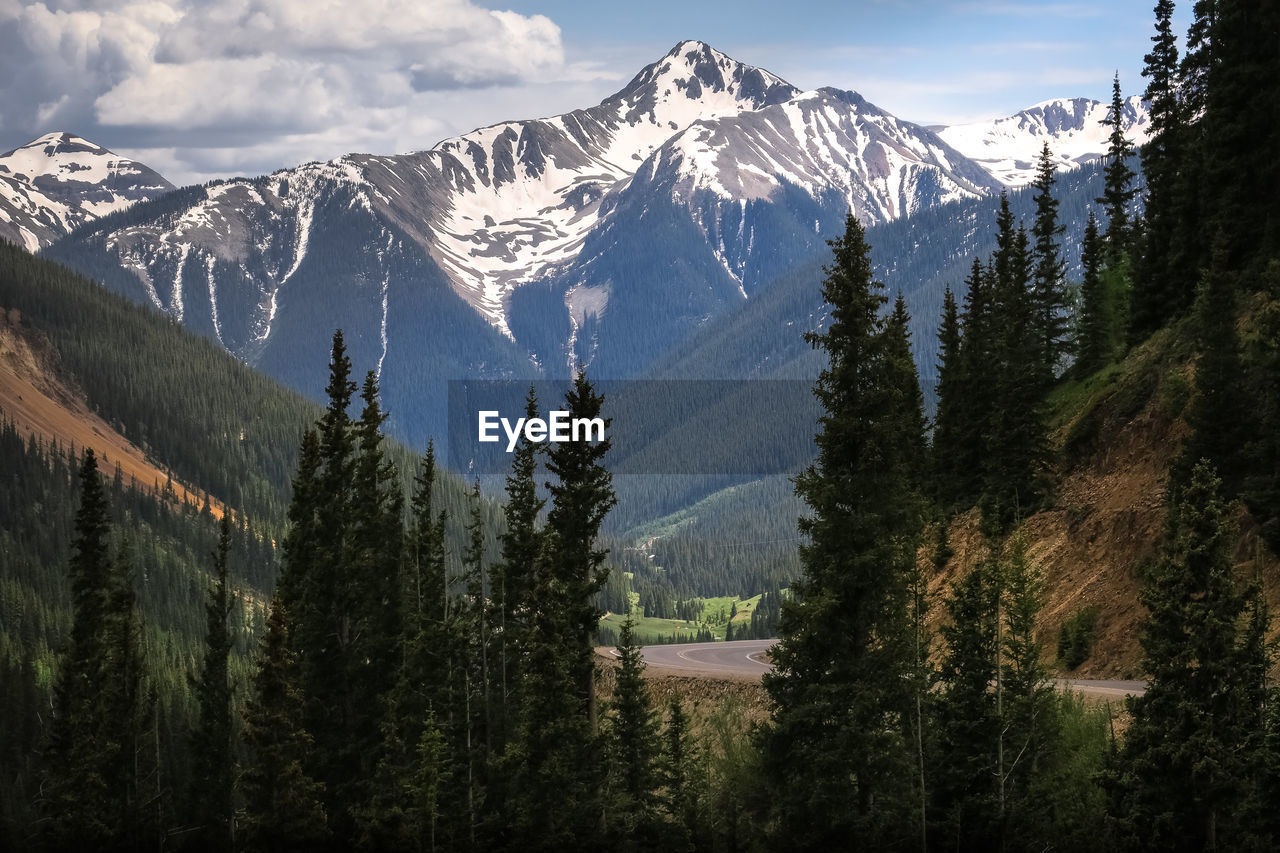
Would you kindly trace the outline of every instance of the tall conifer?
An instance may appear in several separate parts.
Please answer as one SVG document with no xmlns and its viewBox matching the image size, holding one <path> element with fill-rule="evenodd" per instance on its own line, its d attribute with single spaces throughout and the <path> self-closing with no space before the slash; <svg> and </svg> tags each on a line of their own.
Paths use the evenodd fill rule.
<svg viewBox="0 0 1280 853">
<path fill-rule="evenodd" d="M 232 735 L 232 692 L 228 669 L 232 641 L 227 622 L 236 601 L 229 590 L 228 561 L 231 542 L 231 520 L 229 509 L 221 518 L 217 548 L 214 554 L 212 583 L 206 595 L 206 639 L 203 665 L 195 686 L 199 707 L 199 719 L 191 741 L 193 764 L 188 794 L 193 822 L 199 827 L 198 834 L 202 847 L 213 850 L 225 850 L 231 846 L 232 796 L 234 770 Z"/>
<path fill-rule="evenodd" d="M 313 743 L 303 724 L 303 700 L 299 686 L 300 676 L 295 656 L 290 649 L 289 624 L 286 608 L 278 595 L 272 601 L 258 659 L 252 695 L 244 710 L 245 763 L 240 784 L 245 810 L 240 826 L 240 841 L 244 850 L 265 853 L 276 851 L 309 851 L 321 846 L 330 838 L 325 811 L 321 802 L 321 787 L 304 769 Z"/>
<path fill-rule="evenodd" d="M 895 380 L 885 328 L 883 285 L 872 279 L 869 251 L 861 224 L 850 214 L 843 236 L 832 242 L 833 258 L 822 289 L 831 310 L 829 327 L 806 337 L 829 358 L 814 391 L 822 405 L 817 460 L 796 478 L 796 491 L 812 512 L 799 523 L 809 540 L 800 550 L 805 575 L 792 586 L 794 598 L 784 606 L 780 643 L 774 651 L 775 670 L 764 679 L 774 708 L 765 743 L 765 765 L 773 790 L 777 839 L 793 849 L 841 849 L 854 839 L 873 848 L 915 835 L 903 829 L 914 825 L 911 747 L 908 743 L 910 688 L 901 675 L 910 665 L 907 576 L 912 566 L 905 557 L 919 534 L 918 504 L 911 490 L 912 461 L 903 457 L 901 387 Z"/>
<path fill-rule="evenodd" d="M 1157 0 L 1155 8 L 1155 32 L 1151 52 L 1144 57 L 1143 75 L 1148 81 L 1144 97 L 1148 105 L 1151 130 L 1141 152 L 1146 189 L 1146 227 L 1144 251 L 1135 276 L 1130 312 L 1129 341 L 1137 344 L 1162 326 L 1167 319 L 1182 313 L 1190 306 L 1193 294 L 1195 253 L 1180 237 L 1179 219 L 1185 201 L 1182 197 L 1182 174 L 1185 170 L 1186 129 L 1180 95 L 1178 45 L 1172 28 L 1173 0 Z"/>
<path fill-rule="evenodd" d="M 80 504 L 76 517 L 70 571 L 73 612 L 70 644 L 64 651 L 55 694 L 55 707 L 46 754 L 46 782 L 41 796 L 50 849 L 107 849 L 141 844 L 139 741 L 151 705 L 143 691 L 142 659 L 129 550 L 123 548 L 113 558 L 109 552 L 110 524 L 107 501 L 93 449 L 86 449 L 80 471 Z"/>
<path fill-rule="evenodd" d="M 1103 246 L 1094 214 L 1090 210 L 1085 230 L 1081 253 L 1083 272 L 1081 288 L 1081 307 L 1077 329 L 1077 357 L 1074 367 L 1076 375 L 1082 377 L 1092 374 L 1109 362 L 1111 357 L 1110 336 L 1109 332 L 1110 326 L 1102 277 Z"/>
<path fill-rule="evenodd" d="M 1045 383 L 1051 383 L 1061 368 L 1070 348 L 1068 329 L 1069 307 L 1065 285 L 1065 262 L 1061 255 L 1060 239 L 1065 230 L 1058 217 L 1059 201 L 1054 197 L 1055 167 L 1047 141 L 1042 148 L 1033 184 L 1036 213 L 1031 235 L 1034 239 L 1032 292 L 1036 314 L 1035 321 L 1042 349 L 1041 360 Z"/>
<path fill-rule="evenodd" d="M 1230 552 L 1235 533 L 1218 479 L 1208 461 L 1200 461 L 1169 509 L 1162 557 L 1143 580 L 1140 599 L 1149 612 L 1140 634 L 1149 685 L 1144 695 L 1129 701 L 1134 720 L 1125 740 L 1123 757 L 1124 817 L 1140 842 L 1151 849 L 1181 850 L 1230 849 L 1244 841 L 1233 818 L 1246 778 L 1243 750 L 1253 712 L 1243 700 L 1250 695 L 1244 628 L 1249 598 L 1235 580 Z"/>
<path fill-rule="evenodd" d="M 957 305 L 952 290 L 948 286 L 944 292 L 942 316 L 938 333 L 939 346 L 938 379 L 936 387 L 937 405 L 932 436 L 931 459 L 933 497 L 946 510 L 952 509 L 960 497 L 961 487 L 959 473 L 956 469 L 957 459 L 962 452 L 959 439 L 960 426 L 958 420 L 964 404 L 961 399 L 963 388 L 960 358 L 961 332 Z"/>
<path fill-rule="evenodd" d="M 1110 128 L 1107 152 L 1105 156 L 1104 188 L 1103 195 L 1095 200 L 1104 206 L 1108 221 L 1105 237 L 1109 252 L 1109 264 L 1118 265 L 1129 249 L 1131 234 L 1131 220 L 1130 205 L 1138 189 L 1132 185 L 1136 176 L 1127 161 L 1133 152 L 1133 145 L 1124 133 L 1125 105 L 1117 72 L 1114 78 L 1112 101 L 1106 119 L 1101 123 Z"/>
</svg>

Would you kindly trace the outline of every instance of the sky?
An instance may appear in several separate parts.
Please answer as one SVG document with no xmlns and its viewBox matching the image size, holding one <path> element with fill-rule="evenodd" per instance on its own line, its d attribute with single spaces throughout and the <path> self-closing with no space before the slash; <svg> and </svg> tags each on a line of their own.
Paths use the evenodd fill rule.
<svg viewBox="0 0 1280 853">
<path fill-rule="evenodd" d="M 0 152 L 50 132 L 68 130 L 153 167 L 177 184 L 261 173 L 353 152 L 389 154 L 430 148 L 443 138 L 501 121 L 552 115 L 600 102 L 683 39 L 699 39 L 741 61 L 766 68 L 804 90 L 828 85 L 856 91 L 896 116 L 923 124 L 954 124 L 1006 116 L 1045 99 L 1081 96 L 1109 100 L 1112 75 L 1118 70 L 1126 95 L 1142 91 L 1141 61 L 1151 42 L 1154 1 L 1014 2 L 1010 0 L 812 0 L 713 2 L 682 0 L 497 0 L 0 0 Z M 1184 32 L 1191 0 L 1182 0 L 1174 22 Z"/>
</svg>

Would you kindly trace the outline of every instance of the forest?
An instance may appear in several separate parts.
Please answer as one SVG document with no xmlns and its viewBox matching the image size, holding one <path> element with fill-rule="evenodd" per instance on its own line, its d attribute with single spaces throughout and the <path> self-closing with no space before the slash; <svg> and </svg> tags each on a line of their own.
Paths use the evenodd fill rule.
<svg viewBox="0 0 1280 853">
<path fill-rule="evenodd" d="M 1272 554 L 1280 549 L 1280 219 L 1276 212 L 1280 9 L 1259 0 L 1197 0 L 1181 55 L 1170 0 L 1159 0 L 1144 73 L 1153 131 L 1140 153 L 1123 136 L 1121 81 L 1115 80 L 1102 193 L 1086 212 L 1080 247 L 1067 247 L 1050 151 L 1042 154 L 1028 222 L 1002 197 L 992 252 L 967 258 L 967 278 L 944 296 L 937 345 L 936 413 L 927 419 L 907 305 L 876 280 L 867 231 L 850 215 L 822 273 L 828 319 L 803 334 L 825 365 L 813 389 L 821 408 L 813 461 L 794 477 L 800 543 L 774 543 L 795 562 L 754 566 L 752 635 L 778 633 L 764 719 L 750 724 L 732 703 L 696 713 L 677 698 L 656 708 L 631 618 L 608 630 L 618 657 L 606 696 L 595 649 L 605 610 L 686 619 L 695 613 L 737 567 L 688 529 L 639 552 L 603 529 L 617 500 L 608 441 L 516 446 L 500 505 L 445 471 L 429 442 L 419 458 L 388 439 L 377 373 L 357 374 L 340 330 L 333 337 L 323 406 L 284 394 L 195 336 L 182 336 L 49 263 L 0 246 L 0 308 L 19 312 L 48 337 L 92 404 L 183 481 L 202 485 L 212 500 L 182 503 L 168 485 L 127 482 L 89 449 L 42 443 L 0 423 L 0 615 L 0 845 L 21 850 L 569 850 L 593 847 L 688 850 L 1268 850 L 1280 843 L 1280 720 L 1267 578 L 1242 572 L 1236 548 L 1246 526 Z M 1035 630 L 1045 582 L 1029 553 L 1025 519 L 1055 501 L 1055 457 L 1107 439 L 1104 426 L 1084 419 L 1057 445 L 1048 432 L 1049 410 L 1151 349 L 1188 366 L 1181 445 L 1168 467 L 1159 555 L 1137 567 L 1145 692 L 1117 710 L 1057 690 L 1049 660 L 1088 654 L 1087 611 L 1051 644 Z M 948 537 L 966 512 L 980 519 L 981 557 L 939 593 L 929 584 L 955 557 Z M 603 397 L 581 371 L 556 403 L 573 417 L 600 417 Z M 116 346 L 76 333 L 106 313 Z M 239 424 L 226 395 L 251 399 L 257 422 Z M 1068 281 L 1066 256 L 1079 252 L 1080 281 Z"/>
</svg>

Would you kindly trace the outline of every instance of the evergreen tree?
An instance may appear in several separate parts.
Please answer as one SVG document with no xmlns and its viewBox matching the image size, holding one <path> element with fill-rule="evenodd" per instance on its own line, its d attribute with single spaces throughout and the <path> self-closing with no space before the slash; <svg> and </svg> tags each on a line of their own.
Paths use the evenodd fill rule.
<svg viewBox="0 0 1280 853">
<path fill-rule="evenodd" d="M 340 329 L 334 334 L 328 387 L 328 405 L 318 424 L 321 464 L 315 513 L 316 554 L 306 582 L 312 594 L 303 609 L 292 615 L 298 626 L 292 647 L 299 657 L 306 730 L 315 740 L 311 771 L 322 787 L 327 813 L 339 837 L 350 837 L 347 808 L 362 799 L 350 789 L 360 778 L 358 770 L 362 738 L 354 736 L 358 700 L 365 708 L 375 697 L 358 696 L 354 688 L 356 659 L 350 653 L 357 633 L 353 580 L 346 572 L 352 561 L 350 530 L 355 438 L 348 409 L 357 384 L 350 379 L 351 366 Z"/>
<path fill-rule="evenodd" d="M 946 412 L 951 425 L 947 431 L 954 453 L 946 459 L 947 471 L 945 478 L 951 484 L 954 507 L 968 506 L 978 499 L 983 489 L 983 477 L 988 451 L 990 413 L 994 404 L 992 378 L 998 368 L 996 357 L 996 341 L 998 330 L 993 319 L 995 280 L 994 273 L 975 257 L 966 285 L 965 306 L 962 319 L 962 331 L 952 392 L 948 394 Z"/>
<path fill-rule="evenodd" d="M 349 565 L 337 567 L 337 601 L 348 608 L 346 631 L 339 634 L 353 697 L 345 749 L 354 753 L 351 764 L 358 769 L 358 778 L 365 781 L 371 775 L 380 735 L 384 700 L 397 678 L 395 662 L 401 635 L 400 611 L 401 573 L 400 559 L 403 551 L 403 502 L 398 473 L 387 457 L 382 427 L 387 416 L 380 407 L 378 382 L 373 371 L 369 371 L 361 390 L 362 412 L 353 429 L 357 443 L 352 471 L 351 500 L 349 518 Z M 345 796 L 365 798 L 368 794 L 354 790 Z"/>
<path fill-rule="evenodd" d="M 557 480 L 547 483 L 552 505 L 548 514 L 547 528 L 555 537 L 550 551 L 555 580 L 564 586 L 565 637 L 573 654 L 571 669 L 594 725 L 594 656 L 591 645 L 601 615 L 595 604 L 595 595 L 603 586 L 609 570 L 603 565 L 607 552 L 597 546 L 600 524 L 616 503 L 611 476 L 602 461 L 612 444 L 607 436 L 602 442 L 573 441 L 556 444 L 548 455 L 548 470 Z M 564 400 L 571 420 L 601 418 L 603 398 L 597 394 L 584 373 L 579 372 Z M 610 420 L 603 418 L 607 431 Z"/>
<path fill-rule="evenodd" d="M 1082 378 L 1090 375 L 1110 362 L 1111 354 L 1109 330 L 1110 326 L 1102 277 L 1103 246 L 1097 227 L 1097 219 L 1091 210 L 1086 225 L 1082 248 L 1083 279 L 1081 286 L 1081 307 L 1077 332 L 1077 359 L 1074 366 L 1075 373 Z"/>
<path fill-rule="evenodd" d="M 487 651 L 488 641 L 486 623 L 486 581 L 484 557 L 484 528 L 479 481 L 474 484 L 470 498 L 471 516 L 466 528 L 468 546 L 462 557 L 465 594 L 456 624 L 462 653 L 462 724 L 456 738 L 459 766 L 465 768 L 467 827 L 468 842 L 475 847 L 483 809 L 491 750 L 490 731 L 490 699 Z"/>
<path fill-rule="evenodd" d="M 72 596 L 72 627 L 69 647 L 64 650 L 55 696 L 55 709 L 46 756 L 45 811 L 51 847 L 101 844 L 115 830 L 109 782 L 102 774 L 104 744 L 97 741 L 99 722 L 96 718 L 95 697 L 104 684 L 105 650 L 103 646 L 110 566 L 108 508 L 93 450 L 86 450 L 79 474 L 80 502 L 75 521 L 75 534 L 70 565 L 70 584 Z"/>
<path fill-rule="evenodd" d="M 140 836 L 138 741 L 149 707 L 143 692 L 141 653 L 128 549 L 124 549 L 113 559 L 109 553 L 110 526 L 107 501 L 92 448 L 87 450 L 80 468 L 80 505 L 76 517 L 70 572 L 73 608 L 70 644 L 64 652 L 55 695 L 55 711 L 46 753 L 46 775 L 42 806 L 47 817 L 45 837 L 51 849 L 122 849 L 142 843 Z"/>
<path fill-rule="evenodd" d="M 437 827 L 442 815 L 444 793 L 452 779 L 451 768 L 444 738 L 432 714 L 428 715 L 422 726 L 413 772 L 412 803 L 408 817 L 409 837 L 418 841 L 416 848 L 431 853 L 437 849 Z"/>
<path fill-rule="evenodd" d="M 1268 288 L 1253 316 L 1256 331 L 1247 342 L 1245 349 L 1246 362 L 1251 378 L 1254 405 L 1253 420 L 1255 424 L 1253 440 L 1248 447 L 1246 465 L 1249 472 L 1245 478 L 1243 497 L 1251 513 L 1260 525 L 1260 534 L 1273 553 L 1280 553 L 1280 262 L 1273 262 L 1265 278 Z"/>
<path fill-rule="evenodd" d="M 1001 722 L 998 756 L 998 799 L 1007 839 L 1028 842 L 1049 822 L 1046 805 L 1034 796 L 1036 780 L 1053 756 L 1058 725 L 1055 718 L 1057 703 L 1050 674 L 1042 661 L 1044 648 L 1035 633 L 1035 621 L 1042 606 L 1041 579 L 1028 557 L 1026 541 L 1019 531 L 1012 536 L 1008 545 L 1008 555 L 1002 567 L 1002 581 L 1004 629 L 997 712 Z"/>
<path fill-rule="evenodd" d="M 530 615 L 535 603 L 532 598 L 539 547 L 538 517 L 545 503 L 538 495 L 536 476 L 540 445 L 521 438 L 513 455 L 511 471 L 506 480 L 507 501 L 504 507 L 506 530 L 501 536 L 502 558 L 493 568 L 494 596 L 497 604 L 498 660 L 498 678 L 495 751 L 501 753 L 517 712 L 511 697 L 520 676 L 519 665 L 527 639 Z M 538 416 L 536 397 L 532 386 L 526 399 L 526 419 Z"/>
<path fill-rule="evenodd" d="M 602 782 L 594 693 L 595 673 L 593 642 L 601 615 L 594 601 L 608 574 L 603 565 L 606 552 L 597 545 L 600 524 L 615 502 L 609 473 L 602 464 L 610 445 L 606 420 L 606 440 L 561 442 L 549 452 L 548 469 L 557 480 L 547 483 L 552 503 L 534 571 L 533 609 L 519 691 L 519 714 L 514 735 L 508 745 L 506 765 L 511 768 L 510 813 L 512 843 L 522 849 L 558 850 L 568 846 L 581 846 L 603 837 Z M 581 372 L 564 398 L 570 419 L 600 417 L 603 400 Z"/>
<path fill-rule="evenodd" d="M 927 473 L 926 423 L 918 374 L 912 355 L 910 336 L 910 320 L 902 293 L 898 292 L 893 309 L 885 328 L 889 374 L 889 379 L 897 391 L 895 415 L 904 426 L 900 437 L 903 445 L 900 452 L 911 464 L 910 485 L 914 492 L 922 493 Z"/>
<path fill-rule="evenodd" d="M 1151 130 L 1141 152 L 1143 172 L 1147 189 L 1145 243 L 1143 255 L 1135 277 L 1130 314 L 1129 342 L 1139 343 L 1159 328 L 1171 317 L 1179 315 L 1190 306 L 1193 287 L 1194 255 L 1180 236 L 1179 218 L 1185 201 L 1181 198 L 1181 174 L 1185 167 L 1186 128 L 1179 93 L 1179 61 L 1177 39 L 1172 29 L 1173 1 L 1157 0 L 1155 8 L 1155 31 L 1152 50 L 1144 58 L 1143 75 L 1148 81 L 1144 98 L 1148 105 Z"/>
<path fill-rule="evenodd" d="M 1108 263 L 1116 266 L 1129 250 L 1132 224 L 1129 207 L 1138 189 L 1132 185 L 1136 176 L 1127 161 L 1133 152 L 1133 146 L 1124 133 L 1125 103 L 1121 90 L 1117 72 L 1113 81 L 1113 95 L 1108 117 L 1101 122 L 1110 129 L 1107 152 L 1105 156 L 1104 192 L 1096 201 L 1104 206 L 1108 221 L 1105 237 L 1108 250 Z"/>
<path fill-rule="evenodd" d="M 1224 493 L 1231 497 L 1238 496 L 1245 477 L 1247 456 L 1244 450 L 1250 439 L 1252 418 L 1246 390 L 1241 383 L 1243 373 L 1236 322 L 1236 275 L 1224 270 L 1225 258 L 1220 245 L 1211 268 L 1206 272 L 1197 300 L 1196 313 L 1199 355 L 1196 362 L 1195 386 L 1187 417 L 1191 430 L 1180 455 L 1171 466 L 1170 485 L 1175 493 L 1188 482 L 1194 465 L 1201 459 L 1209 460 L 1223 481 Z"/>
<path fill-rule="evenodd" d="M 253 683 L 253 694 L 244 711 L 245 764 L 239 785 L 244 802 L 244 816 L 240 824 L 240 841 L 245 851 L 310 851 L 322 846 L 329 838 L 325 811 L 321 802 L 321 787 L 304 769 L 313 741 L 303 725 L 303 700 L 298 686 L 299 674 L 295 656 L 290 649 L 289 620 L 285 606 L 277 594 L 271 604 Z"/>
<path fill-rule="evenodd" d="M 232 641 L 227 622 L 236 601 L 228 588 L 228 557 L 231 546 L 231 518 L 228 512 L 221 519 L 218 544 L 214 557 L 212 584 L 207 593 L 206 608 L 206 643 L 202 670 L 194 685 L 199 705 L 199 721 L 190 741 L 193 764 L 188 793 L 192 823 L 198 827 L 200 846 L 213 850 L 226 850 L 231 844 L 233 770 L 232 735 L 232 692 L 228 669 Z"/>
<path fill-rule="evenodd" d="M 1226 270 L 1260 272 L 1266 263 L 1280 252 L 1280 219 L 1275 210 L 1276 187 L 1280 185 L 1280 169 L 1271 153 L 1280 145 L 1280 99 L 1273 84 L 1280 73 L 1280 54 L 1274 47 L 1280 31 L 1280 9 L 1266 0 L 1215 0 L 1210 20 L 1208 73 L 1204 115 L 1199 124 L 1204 146 L 1202 188 L 1207 209 L 1200 235 L 1217 235 L 1213 250 L 1222 253 Z"/>
<path fill-rule="evenodd" d="M 979 562 L 962 578 L 955 582 L 944 605 L 951 620 L 941 630 L 944 646 L 939 669 L 940 694 L 937 701 L 938 747 L 931 799 L 937 825 L 935 836 L 953 840 L 958 849 L 997 849 L 1000 832 L 995 781 L 999 776 L 997 753 L 1001 721 L 996 703 L 997 691 L 990 689 L 999 677 L 1000 613 L 1001 581 L 998 564 L 989 557 Z"/>
<path fill-rule="evenodd" d="M 656 763 L 659 751 L 657 722 L 651 706 L 648 687 L 643 676 L 644 664 L 640 648 L 635 644 L 632 621 L 629 616 L 621 628 L 616 649 L 619 661 L 613 698 L 611 702 L 607 739 L 610 796 L 605 806 L 612 838 L 627 845 L 643 849 L 661 843 L 663 834 L 659 825 L 657 791 L 658 779 Z"/>
<path fill-rule="evenodd" d="M 956 297 L 949 286 L 942 294 L 942 320 L 938 328 L 938 381 L 936 389 L 938 401 L 937 410 L 933 417 L 933 443 L 931 449 L 933 497 L 941 507 L 948 511 L 960 497 L 960 487 L 954 461 L 961 451 L 959 445 L 959 426 L 956 422 L 956 409 L 961 406 L 960 339 L 960 314 L 956 307 Z"/>
<path fill-rule="evenodd" d="M 1013 217 L 1005 196 L 998 219 L 997 249 L 991 263 L 995 273 L 991 316 L 995 331 L 994 368 L 989 374 L 991 400 L 985 437 L 989 450 L 984 460 L 983 515 L 1004 531 L 1022 514 L 1034 511 L 1044 490 L 1040 472 L 1047 455 L 1043 408 L 1047 387 L 1040 365 L 1041 339 L 1036 330 L 1036 315 L 1030 285 L 1028 236 L 1023 228 L 1013 229 Z"/>
<path fill-rule="evenodd" d="M 387 415 L 380 408 L 377 378 L 370 372 L 361 391 L 363 406 L 359 420 L 353 422 L 348 412 L 357 385 L 351 380 L 351 366 L 340 329 L 334 334 L 328 387 L 328 406 L 316 425 L 315 437 L 304 437 L 286 544 L 281 586 L 284 602 L 296 624 L 291 647 L 298 657 L 305 727 L 317 743 L 308 770 L 323 787 L 328 815 L 338 838 L 356 838 L 355 816 L 364 812 L 372 795 L 368 785 L 378 759 L 386 697 L 398 673 L 385 662 L 395 660 L 400 614 L 402 506 L 396 471 L 387 459 L 381 429 Z"/>
<path fill-rule="evenodd" d="M 661 776 L 666 798 L 666 809 L 686 841 L 692 838 L 697 823 L 697 795 L 691 770 L 698 763 L 697 746 L 689 730 L 689 721 L 679 697 L 674 695 L 669 699 L 666 725 L 662 732 L 660 762 Z M 680 848 L 678 841 L 673 843 L 673 847 Z"/>
<path fill-rule="evenodd" d="M 1070 306 L 1065 287 L 1065 262 L 1062 258 L 1059 241 L 1066 228 L 1058 220 L 1058 201 L 1053 195 L 1055 167 L 1047 141 L 1042 149 L 1033 186 L 1036 212 L 1032 233 L 1034 238 L 1032 294 L 1036 313 L 1035 321 L 1042 348 L 1041 358 L 1045 384 L 1049 385 L 1062 366 L 1070 348 L 1068 328 Z"/>
<path fill-rule="evenodd" d="M 1200 461 L 1168 512 L 1163 555 L 1144 580 L 1139 597 L 1149 612 L 1140 634 L 1149 683 L 1145 695 L 1129 700 L 1133 721 L 1125 740 L 1123 758 L 1123 815 L 1137 842 L 1150 849 L 1175 850 L 1231 849 L 1243 840 L 1236 816 L 1247 775 L 1243 753 L 1257 709 L 1247 705 L 1257 668 L 1249 666 L 1247 633 L 1242 637 L 1249 601 L 1235 580 L 1230 553 L 1234 532 L 1216 474 L 1208 462 Z"/>
<path fill-rule="evenodd" d="M 876 847 L 904 837 L 903 820 L 914 814 L 908 719 L 912 692 L 901 676 L 910 666 L 911 646 L 906 640 L 908 608 L 907 577 L 920 527 L 919 505 L 910 487 L 914 461 L 903 457 L 904 408 L 881 312 L 884 286 L 873 280 L 863 228 L 850 214 L 843 237 L 831 242 L 834 256 L 822 288 L 832 313 L 829 327 L 806 337 L 829 358 L 814 391 L 823 406 L 816 461 L 795 478 L 797 492 L 813 513 L 799 522 L 810 541 L 800 548 L 806 574 L 792 586 L 793 598 L 784 607 L 780 642 L 774 651 L 775 671 L 764 678 L 774 709 L 765 742 L 765 771 L 774 789 L 775 844 L 797 849 L 847 849 L 852 842 Z"/>
<path fill-rule="evenodd" d="M 415 479 L 411 505 L 411 526 L 406 536 L 399 598 L 401 609 L 398 663 L 395 684 L 387 695 L 378 760 L 369 803 L 359 816 L 361 846 L 373 849 L 430 850 L 453 841 L 455 821 L 445 820 L 446 808 L 457 804 L 453 798 L 454 754 L 439 721 L 452 722 L 454 709 L 454 659 L 457 643 L 450 611 L 444 540 L 445 515 L 435 502 L 436 463 L 433 445 L 429 444 Z"/>
</svg>

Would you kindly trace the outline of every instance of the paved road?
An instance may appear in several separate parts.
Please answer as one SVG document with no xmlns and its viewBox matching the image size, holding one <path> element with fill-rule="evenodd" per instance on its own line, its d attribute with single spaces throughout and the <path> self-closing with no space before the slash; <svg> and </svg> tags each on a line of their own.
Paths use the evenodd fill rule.
<svg viewBox="0 0 1280 853">
<path fill-rule="evenodd" d="M 772 667 L 765 659 L 767 652 L 777 640 L 745 640 L 739 641 L 693 644 L 653 645 L 644 647 L 641 652 L 650 671 L 704 677 L 721 677 L 756 680 Z M 1127 694 L 1140 695 L 1145 691 L 1145 682 L 1136 681 L 1064 679 L 1058 683 L 1075 691 L 1101 698 L 1120 698 Z"/>
<path fill-rule="evenodd" d="M 642 651 L 644 659 L 650 670 L 680 674 L 755 680 L 771 669 L 771 665 L 760 659 L 777 640 L 746 640 L 738 641 L 692 644 L 654 645 L 644 647 Z"/>
</svg>

